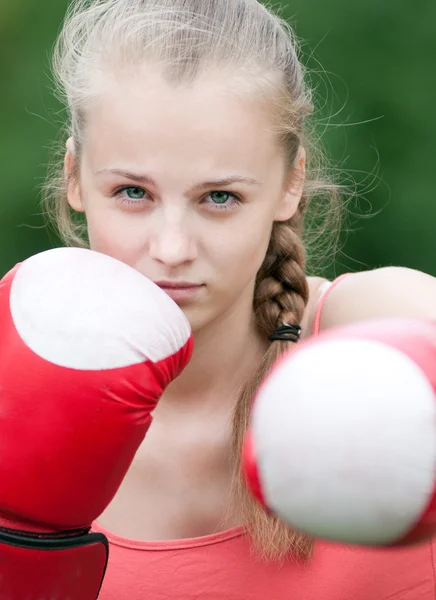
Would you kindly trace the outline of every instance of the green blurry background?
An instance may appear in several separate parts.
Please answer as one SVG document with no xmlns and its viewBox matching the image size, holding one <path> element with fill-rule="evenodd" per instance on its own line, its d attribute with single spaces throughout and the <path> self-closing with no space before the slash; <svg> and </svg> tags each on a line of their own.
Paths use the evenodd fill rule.
<svg viewBox="0 0 436 600">
<path fill-rule="evenodd" d="M 436 2 L 432 0 L 365 0 L 282 0 L 285 15 L 290 18 L 302 43 L 304 61 L 312 71 L 312 78 L 317 90 L 319 129 L 323 134 L 324 143 L 335 164 L 341 163 L 346 172 L 345 182 L 352 174 L 362 195 L 351 203 L 340 250 L 325 272 L 328 277 L 349 270 L 360 270 L 385 265 L 404 265 L 436 275 L 436 211 L 434 179 L 436 172 Z M 40 207 L 41 186 L 44 180 L 50 143 L 58 137 L 62 113 L 52 94 L 49 72 L 50 51 L 68 4 L 67 0 L 0 0 L 0 159 L 1 181 L 0 224 L 0 275 L 17 262 L 34 253 L 60 243 L 44 225 Z"/>
</svg>

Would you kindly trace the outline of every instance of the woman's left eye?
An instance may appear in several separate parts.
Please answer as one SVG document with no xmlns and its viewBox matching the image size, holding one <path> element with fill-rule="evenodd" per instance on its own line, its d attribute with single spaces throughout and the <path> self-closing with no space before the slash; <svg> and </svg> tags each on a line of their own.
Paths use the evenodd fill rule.
<svg viewBox="0 0 436 600">
<path fill-rule="evenodd" d="M 233 193 L 225 191 L 220 191 L 216 190 L 209 193 L 208 196 L 212 201 L 207 203 L 213 205 L 214 209 L 223 210 L 227 210 L 231 209 L 236 208 L 236 206 L 242 203 L 241 198 Z"/>
</svg>

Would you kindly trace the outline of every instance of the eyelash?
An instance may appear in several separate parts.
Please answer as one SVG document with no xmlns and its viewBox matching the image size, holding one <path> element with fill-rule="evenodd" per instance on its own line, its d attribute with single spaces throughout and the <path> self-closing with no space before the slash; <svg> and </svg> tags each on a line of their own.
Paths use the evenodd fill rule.
<svg viewBox="0 0 436 600">
<path fill-rule="evenodd" d="M 146 197 L 135 200 L 121 196 L 122 193 L 129 189 L 137 189 L 143 191 L 147 195 L 147 191 L 138 186 L 122 186 L 114 191 L 111 197 L 120 197 L 120 203 L 132 206 L 139 205 Z M 215 207 L 217 207 L 212 210 L 222 211 L 233 210 L 238 206 L 243 203 L 242 198 L 238 195 L 232 192 L 225 190 L 212 190 L 208 195 L 214 192 L 218 192 L 227 194 L 233 199 L 233 203 L 229 206 L 210 203 Z"/>
</svg>

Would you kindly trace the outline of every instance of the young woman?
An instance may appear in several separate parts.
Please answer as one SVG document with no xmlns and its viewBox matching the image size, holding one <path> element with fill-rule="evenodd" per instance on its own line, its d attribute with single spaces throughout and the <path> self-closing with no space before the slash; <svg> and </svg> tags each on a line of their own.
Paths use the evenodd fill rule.
<svg viewBox="0 0 436 600">
<path fill-rule="evenodd" d="M 115 498 L 92 528 L 107 535 L 112 548 L 101 600 L 189 598 L 339 600 L 433 600 L 436 588 L 432 542 L 401 550 L 373 550 L 314 541 L 295 532 L 263 512 L 238 481 L 238 457 L 251 399 L 259 381 L 292 342 L 269 337 L 283 323 L 301 323 L 301 338 L 354 321 L 391 315 L 435 318 L 436 281 L 428 275 L 408 269 L 392 267 L 348 275 L 332 282 L 306 274 L 306 248 L 302 240 L 314 200 L 334 232 L 340 210 L 339 189 L 322 174 L 326 172 L 308 135 L 306 120 L 313 108 L 291 29 L 257 0 L 77 0 L 72 3 L 55 52 L 54 70 L 68 109 L 68 141 L 62 172 L 48 185 L 49 208 L 66 243 L 86 246 L 126 262 L 164 289 L 184 310 L 195 336 L 194 356 L 183 374 L 168 387 L 154 414 L 154 422 Z"/>
</svg>

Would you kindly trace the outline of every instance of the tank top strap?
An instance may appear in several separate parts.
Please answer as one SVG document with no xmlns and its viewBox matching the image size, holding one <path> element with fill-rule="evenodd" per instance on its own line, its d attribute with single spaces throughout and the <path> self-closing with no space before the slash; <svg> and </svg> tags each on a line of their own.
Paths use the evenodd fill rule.
<svg viewBox="0 0 436 600">
<path fill-rule="evenodd" d="M 325 301 L 329 294 L 337 285 L 341 281 L 352 274 L 350 273 L 345 273 L 338 277 L 332 281 L 327 281 L 321 285 L 318 291 L 320 295 L 319 301 L 316 310 L 312 334 L 314 336 L 319 335 L 320 324 L 322 311 Z"/>
</svg>

